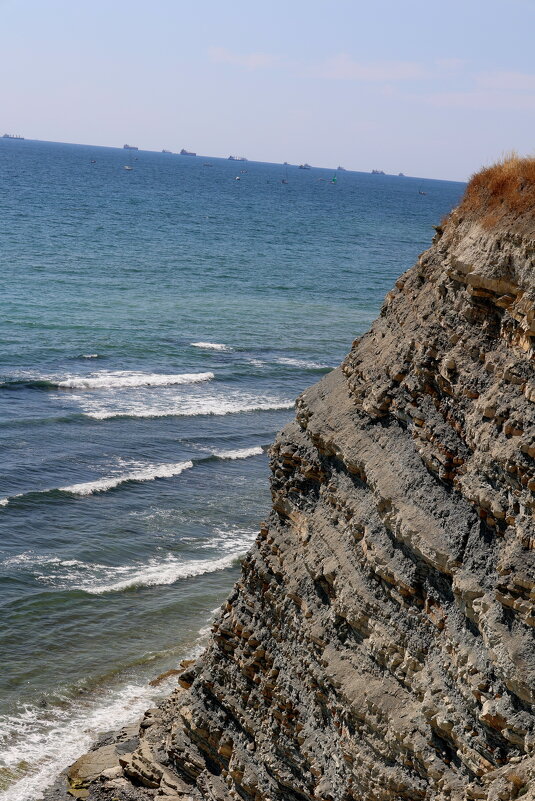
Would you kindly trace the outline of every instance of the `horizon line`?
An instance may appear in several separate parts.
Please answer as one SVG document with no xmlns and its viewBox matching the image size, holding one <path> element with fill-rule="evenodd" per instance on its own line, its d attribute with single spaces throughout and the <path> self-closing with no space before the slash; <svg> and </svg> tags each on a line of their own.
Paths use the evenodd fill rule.
<svg viewBox="0 0 535 801">
<path fill-rule="evenodd" d="M 0 142 L 6 137 L 6 141 L 24 141 L 85 147 L 90 147 L 123 150 L 125 145 L 100 145 L 82 142 L 70 142 L 24 137 L 17 135 L 7 135 L 0 135 Z M 196 153 L 189 158 L 204 158 L 219 159 L 224 161 L 235 160 L 251 163 L 271 164 L 277 166 L 290 166 L 300 168 L 297 164 L 267 161 L 260 159 L 241 157 L 219 156 Z M 454 183 L 466 184 L 468 179 L 462 180 L 447 178 L 429 178 L 398 173 L 378 172 L 390 177 L 400 177 L 428 181 L 436 180 Z M 369 170 L 346 168 L 342 167 L 342 172 L 353 172 L 368 175 L 373 174 L 373 168 Z M 157 150 L 135 146 L 130 146 L 140 152 L 162 154 L 165 149 Z M 311 169 L 338 170 L 340 167 L 331 167 L 308 165 Z M 164 155 L 187 155 L 172 151 L 167 151 Z M 301 162 L 307 165 L 308 162 Z"/>
</svg>

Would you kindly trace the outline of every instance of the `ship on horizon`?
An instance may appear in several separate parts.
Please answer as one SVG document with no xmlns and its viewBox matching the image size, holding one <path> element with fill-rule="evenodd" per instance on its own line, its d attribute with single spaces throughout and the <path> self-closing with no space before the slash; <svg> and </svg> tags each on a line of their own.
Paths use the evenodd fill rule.
<svg viewBox="0 0 535 801">
<path fill-rule="evenodd" d="M 133 146 L 128 144 L 124 144 L 123 147 L 123 149 L 130 150 L 138 150 L 140 149 L 136 146 Z"/>
<path fill-rule="evenodd" d="M 2 137 L 2 138 L 6 139 L 23 140 L 24 140 L 24 137 L 20 135 L 16 134 L 14 134 L 4 133 Z"/>
<path fill-rule="evenodd" d="M 179 153 L 179 155 L 191 156 L 195 156 L 197 155 L 196 152 L 188 151 L 186 149 L 182 148 Z"/>
</svg>

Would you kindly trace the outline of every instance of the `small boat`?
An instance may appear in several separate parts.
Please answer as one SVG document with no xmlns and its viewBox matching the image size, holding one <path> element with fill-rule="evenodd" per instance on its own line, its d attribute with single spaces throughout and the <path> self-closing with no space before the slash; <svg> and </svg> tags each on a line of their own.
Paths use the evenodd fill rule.
<svg viewBox="0 0 535 801">
<path fill-rule="evenodd" d="M 420 188 L 418 191 L 419 196 L 420 195 L 427 195 L 427 192 L 423 191 Z"/>
<path fill-rule="evenodd" d="M 132 171 L 133 169 L 134 168 L 130 165 L 124 165 L 124 170 L 128 171 Z"/>
<path fill-rule="evenodd" d="M 96 160 L 95 159 L 91 159 L 90 163 L 93 164 L 97 163 L 96 162 Z"/>
<path fill-rule="evenodd" d="M 240 181 L 241 179 L 241 177 L 240 176 L 236 176 L 235 179 L 235 181 Z"/>
<path fill-rule="evenodd" d="M 334 174 L 330 182 L 332 184 L 336 184 L 337 182 L 337 176 L 338 175 Z"/>
</svg>

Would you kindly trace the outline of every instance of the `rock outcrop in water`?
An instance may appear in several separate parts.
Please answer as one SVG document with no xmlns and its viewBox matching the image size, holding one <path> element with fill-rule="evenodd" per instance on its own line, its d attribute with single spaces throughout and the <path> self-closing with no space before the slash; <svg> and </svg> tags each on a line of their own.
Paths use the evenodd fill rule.
<svg viewBox="0 0 535 801">
<path fill-rule="evenodd" d="M 131 746 L 113 751 L 112 767 L 89 783 L 89 799 L 168 798 L 219 801 L 430 801 L 535 799 L 535 218 L 533 161 L 513 161 L 474 178 L 463 203 L 437 231 L 432 247 L 397 281 L 371 331 L 356 341 L 344 364 L 298 398 L 296 420 L 279 435 L 271 451 L 273 508 L 243 566 L 242 576 L 214 624 L 211 644 L 200 659 L 181 673 L 178 690 L 159 708 L 148 712 Z"/>
</svg>

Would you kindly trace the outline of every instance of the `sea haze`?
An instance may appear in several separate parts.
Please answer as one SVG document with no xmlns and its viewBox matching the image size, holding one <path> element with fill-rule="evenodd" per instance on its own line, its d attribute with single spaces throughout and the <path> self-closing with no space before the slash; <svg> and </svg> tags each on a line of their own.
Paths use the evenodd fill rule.
<svg viewBox="0 0 535 801">
<path fill-rule="evenodd" d="M 0 320 L 0 636 L 3 642 L 0 681 L 0 800 L 38 799 L 43 788 L 101 732 L 133 720 L 172 685 L 149 686 L 148 682 L 200 648 L 210 620 L 239 574 L 239 560 L 251 543 L 270 503 L 266 448 L 291 416 L 295 396 L 340 362 L 356 336 L 366 331 L 393 282 L 431 242 L 432 228 L 459 199 L 463 184 L 340 171 L 332 184 L 333 171 L 113 149 L 0 139 L 2 300 Z"/>
</svg>

